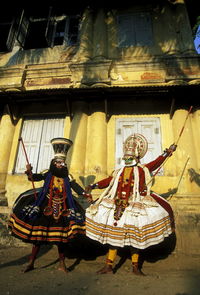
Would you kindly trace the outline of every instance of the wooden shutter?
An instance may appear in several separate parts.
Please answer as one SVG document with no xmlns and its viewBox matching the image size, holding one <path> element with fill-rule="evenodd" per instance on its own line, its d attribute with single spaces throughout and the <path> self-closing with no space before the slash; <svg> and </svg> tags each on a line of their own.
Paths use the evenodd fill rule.
<svg viewBox="0 0 200 295">
<path fill-rule="evenodd" d="M 121 15 L 118 16 L 118 37 L 119 41 L 118 45 L 119 47 L 140 46 L 149 46 L 153 44 L 152 40 L 153 36 L 152 31 L 151 17 L 149 13 L 144 12 L 146 13 L 139 12 L 141 13 L 133 13 Z"/>
<path fill-rule="evenodd" d="M 138 46 L 148 46 L 152 45 L 153 42 L 152 41 L 153 36 L 152 33 L 152 29 L 151 18 L 149 13 L 137 13 L 139 14 L 134 14 L 133 21 L 134 30 L 135 34 L 135 44 Z"/>
<path fill-rule="evenodd" d="M 30 21 L 29 20 L 24 13 L 24 11 L 23 11 L 21 16 L 19 24 L 19 28 L 17 36 L 17 39 L 19 43 L 23 48 L 25 44 L 25 43 L 29 28 L 30 24 Z"/>
<path fill-rule="evenodd" d="M 33 172 L 36 172 L 38 157 L 40 147 L 40 143 L 42 131 L 43 123 L 42 125 L 42 120 L 25 120 L 23 124 L 23 126 L 21 136 L 23 140 L 27 154 L 29 161 L 31 164 L 33 168 Z M 23 173 L 26 169 L 26 160 L 24 152 L 22 148 L 22 145 L 20 144 L 16 163 L 16 167 L 15 172 L 18 173 Z"/>
<path fill-rule="evenodd" d="M 132 134 L 136 133 L 140 133 L 141 134 L 147 139 L 148 143 L 148 150 L 145 156 L 141 159 L 141 163 L 147 163 L 153 160 L 159 155 L 162 153 L 161 144 L 161 140 L 160 123 L 159 118 L 138 118 L 134 119 L 130 118 L 125 118 L 123 119 L 117 119 L 116 124 L 116 168 L 120 167 L 123 163 L 122 159 L 123 155 L 123 144 L 127 137 Z"/>
<path fill-rule="evenodd" d="M 55 19 L 52 15 L 52 7 L 49 7 L 49 11 L 47 20 L 47 24 L 46 28 L 45 35 L 46 40 L 49 47 L 53 47 L 54 45 L 55 28 L 56 23 Z"/>
<path fill-rule="evenodd" d="M 50 142 L 52 138 L 59 137 L 63 137 L 64 127 L 64 119 L 62 118 L 57 118 L 55 119 L 45 119 L 43 122 L 43 130 L 41 140 L 40 148 L 40 152 L 38 158 L 38 162 L 37 171 L 40 172 L 43 170 L 48 169 L 50 164 L 51 159 L 54 157 L 54 154 L 52 146 Z"/>
<path fill-rule="evenodd" d="M 17 33 L 16 23 L 14 19 L 10 28 L 6 44 L 6 46 L 8 50 L 8 51 L 12 51 L 16 37 Z"/>
<path fill-rule="evenodd" d="M 118 46 L 121 47 L 127 47 L 133 45 L 135 45 L 135 35 L 133 29 L 132 15 L 130 14 L 126 14 L 128 15 L 119 15 L 118 18 L 118 39 L 119 41 Z"/>
<path fill-rule="evenodd" d="M 62 137 L 64 130 L 64 118 L 57 118 L 49 119 L 45 119 L 25 120 L 23 126 L 21 134 L 26 150 L 29 161 L 33 168 L 33 172 L 41 172 L 41 171 L 49 168 L 50 161 L 53 157 L 53 149 L 50 140 L 55 137 Z M 16 163 L 15 173 L 23 173 L 26 169 L 26 160 L 23 149 L 20 143 Z"/>
<path fill-rule="evenodd" d="M 1 52 L 5 52 L 12 51 L 15 41 L 16 40 L 19 27 L 19 23 L 21 18 L 21 13 L 20 13 L 15 16 L 17 17 L 10 17 L 2 22 L 0 22 L 0 50 Z"/>
</svg>

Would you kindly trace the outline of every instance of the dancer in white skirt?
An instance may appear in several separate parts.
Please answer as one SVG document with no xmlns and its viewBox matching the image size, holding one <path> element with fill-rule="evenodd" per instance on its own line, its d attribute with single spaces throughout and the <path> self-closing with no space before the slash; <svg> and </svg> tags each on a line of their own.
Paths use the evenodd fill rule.
<svg viewBox="0 0 200 295">
<path fill-rule="evenodd" d="M 111 176 L 87 187 L 85 192 L 90 193 L 94 188 L 102 189 L 106 188 L 97 201 L 90 205 L 86 211 L 86 236 L 103 244 L 109 244 L 109 250 L 105 266 L 97 272 L 101 274 L 108 273 L 113 273 L 113 263 L 117 254 L 117 248 L 122 247 L 129 246 L 131 253 L 131 259 L 133 267 L 133 273 L 137 275 L 144 275 L 139 265 L 139 250 L 148 248 L 150 246 L 159 244 L 167 237 L 171 235 L 174 230 L 174 221 L 172 208 L 168 202 L 160 196 L 150 190 L 152 182 L 151 172 L 156 170 L 160 167 L 167 157 L 171 156 L 176 149 L 176 145 L 172 145 L 161 155 L 153 161 L 144 165 L 140 165 L 140 159 L 144 156 L 147 151 L 147 142 L 144 136 L 140 134 L 135 134 L 128 137 L 124 144 L 124 156 L 125 166 L 113 172 Z"/>
</svg>

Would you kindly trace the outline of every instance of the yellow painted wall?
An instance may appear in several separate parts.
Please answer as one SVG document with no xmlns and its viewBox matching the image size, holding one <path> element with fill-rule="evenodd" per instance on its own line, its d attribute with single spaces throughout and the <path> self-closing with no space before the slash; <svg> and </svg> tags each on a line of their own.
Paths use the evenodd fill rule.
<svg viewBox="0 0 200 295">
<path fill-rule="evenodd" d="M 69 170 L 76 180 L 82 185 L 87 185 L 92 180 L 96 182 L 111 174 L 115 167 L 115 120 L 122 116 L 112 116 L 107 124 L 104 112 L 94 112 L 91 116 L 81 112 L 81 108 L 76 113 L 71 123 L 68 116 L 66 117 L 65 124 L 64 136 L 72 139 L 74 143 L 68 154 L 68 159 L 67 159 Z M 166 192 L 176 187 L 180 179 L 186 160 L 190 157 L 182 178 L 177 194 L 179 196 L 200 196 L 200 188 L 195 181 L 191 182 L 188 172 L 188 168 L 193 168 L 198 173 L 200 169 L 200 154 L 196 152 L 199 139 L 192 135 L 199 125 L 199 111 L 189 116 L 183 133 L 178 143 L 177 151 L 168 159 L 164 167 L 164 176 L 156 176 L 153 190 L 161 194 Z M 22 120 L 19 120 L 14 130 L 11 142 L 7 172 L 8 172 L 5 185 L 9 205 L 11 205 L 20 193 L 33 187 L 27 179 L 25 175 L 19 175 L 13 174 L 18 145 L 18 139 L 20 135 Z M 155 114 L 155 116 L 160 118 L 162 137 L 162 145 L 163 149 L 170 146 L 172 143 L 176 142 L 179 137 L 180 131 L 187 115 L 185 109 L 176 111 L 171 121 L 168 114 Z M 7 144 L 4 140 L 1 146 L 2 151 Z M 36 187 L 42 186 L 42 182 L 36 183 Z M 4 154 L 0 154 L 0 160 L 3 161 Z M 93 193 L 97 195 L 101 192 L 97 190 Z M 127 116 L 134 118 L 137 116 Z"/>
<path fill-rule="evenodd" d="M 10 157 L 10 152 L 12 144 L 14 129 L 15 129 L 13 125 L 9 113 L 8 115 L 8 110 L 6 106 L 5 111 L 2 117 L 0 125 L 0 190 L 4 190 L 5 186 L 5 183 L 7 175 L 8 168 L 8 164 Z"/>
<path fill-rule="evenodd" d="M 110 87 L 114 86 L 163 85 L 179 83 L 184 75 L 186 81 L 191 80 L 199 81 L 199 71 L 198 56 L 195 57 L 195 53 L 190 26 L 184 1 L 180 0 L 176 4 L 176 9 L 172 9 L 170 4 L 155 6 L 152 10 L 152 24 L 155 41 L 153 46 L 131 46 L 127 48 L 119 48 L 118 44 L 117 23 L 117 15 L 120 11 L 112 10 L 105 12 L 101 9 L 95 15 L 88 9 L 84 11 L 80 28 L 80 46 L 74 52 L 72 47 L 58 46 L 50 48 L 28 50 L 22 51 L 17 45 L 11 53 L 1 54 L 0 65 L 0 89 L 17 91 L 15 89 L 35 90 L 51 88 L 76 88 L 91 85 L 95 87 L 101 85 Z M 84 102 L 74 102 L 73 121 L 66 117 L 64 131 L 64 136 L 70 138 L 74 143 L 69 152 L 67 161 L 70 172 L 80 184 L 88 185 L 93 177 L 96 182 L 110 174 L 115 166 L 115 120 L 122 116 L 114 116 L 106 123 L 105 113 L 101 110 L 95 111 L 89 116 L 86 111 Z M 198 184 L 190 179 L 187 169 L 192 168 L 198 175 L 200 168 L 199 144 L 200 138 L 199 124 L 200 120 L 200 110 L 190 116 L 175 153 L 166 163 L 163 176 L 157 176 L 153 188 L 159 193 L 166 192 L 176 186 L 189 156 L 189 160 L 178 191 L 178 195 L 200 195 L 200 189 Z M 31 187 L 31 183 L 27 181 L 25 175 L 13 175 L 14 170 L 22 119 L 14 126 L 6 112 L 2 118 L 0 126 L 0 137 L 1 141 L 0 152 L 0 190 L 6 188 L 6 195 L 10 206 L 14 201 L 19 193 Z M 185 110 L 178 110 L 171 121 L 168 114 L 154 114 L 160 118 L 162 135 L 162 147 L 165 148 L 177 140 L 187 113 Z M 120 13 L 130 13 L 142 9 L 134 5 Z M 162 62 L 162 57 L 168 57 L 165 68 Z M 194 53 L 190 59 L 186 52 Z M 16 57 L 20 54 L 20 59 Z"/>
</svg>

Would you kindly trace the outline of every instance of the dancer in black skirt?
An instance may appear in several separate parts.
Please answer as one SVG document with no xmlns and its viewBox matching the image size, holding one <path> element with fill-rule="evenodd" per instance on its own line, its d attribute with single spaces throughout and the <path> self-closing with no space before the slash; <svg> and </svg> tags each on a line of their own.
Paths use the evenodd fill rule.
<svg viewBox="0 0 200 295">
<path fill-rule="evenodd" d="M 77 184 L 74 179 L 70 179 L 65 161 L 67 153 L 72 143 L 69 139 L 61 138 L 56 138 L 51 140 L 55 154 L 54 160 L 52 159 L 49 170 L 43 174 L 32 174 L 32 167 L 28 164 L 26 173 L 30 181 L 39 181 L 44 180 L 44 184 L 42 188 L 25 192 L 20 195 L 15 202 L 13 208 L 9 221 L 9 225 L 12 235 L 22 240 L 33 244 L 32 251 L 29 262 L 24 272 L 27 272 L 34 269 L 34 263 L 41 246 L 39 245 L 49 243 L 56 244 L 58 248 L 59 260 L 59 265 L 58 269 L 67 272 L 67 268 L 65 264 L 64 245 L 77 235 L 85 235 L 85 216 L 83 208 L 79 204 L 72 195 L 71 188 L 79 195 L 89 198 L 91 197 L 84 192 L 83 188 Z"/>
</svg>

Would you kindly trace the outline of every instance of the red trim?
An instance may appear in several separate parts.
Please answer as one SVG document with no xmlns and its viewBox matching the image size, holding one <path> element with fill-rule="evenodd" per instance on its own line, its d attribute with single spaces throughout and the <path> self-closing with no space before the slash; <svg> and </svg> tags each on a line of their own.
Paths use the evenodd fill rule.
<svg viewBox="0 0 200 295">
<path fill-rule="evenodd" d="M 168 212 L 171 222 L 172 229 L 174 230 L 175 228 L 175 224 L 173 211 L 169 203 L 164 200 L 157 195 L 153 193 L 151 193 L 151 195 L 156 201 L 157 202 Z"/>
</svg>

